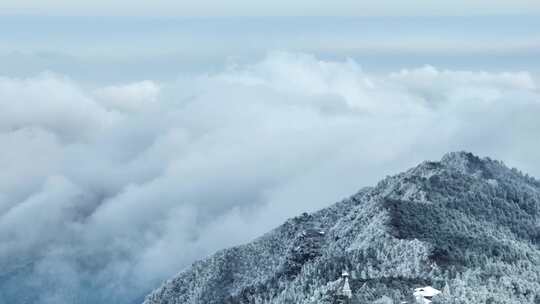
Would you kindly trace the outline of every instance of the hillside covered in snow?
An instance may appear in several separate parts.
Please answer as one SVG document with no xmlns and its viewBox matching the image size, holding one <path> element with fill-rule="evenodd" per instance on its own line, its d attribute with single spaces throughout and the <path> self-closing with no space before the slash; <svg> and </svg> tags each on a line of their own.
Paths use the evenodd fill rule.
<svg viewBox="0 0 540 304">
<path fill-rule="evenodd" d="M 434 299 L 434 303 L 540 303 L 540 182 L 514 169 L 507 168 L 503 163 L 486 158 L 482 159 L 470 153 L 459 152 L 447 154 L 438 162 L 425 162 L 403 173 L 384 179 L 374 187 L 363 189 L 349 198 L 312 214 L 306 213 L 294 218 L 250 243 L 218 252 L 184 270 L 146 297 L 144 304 L 291 303 L 334 303 L 342 272 L 349 271 L 353 303 L 413 303 L 412 292 L 415 288 L 429 285 L 444 291 Z"/>
</svg>

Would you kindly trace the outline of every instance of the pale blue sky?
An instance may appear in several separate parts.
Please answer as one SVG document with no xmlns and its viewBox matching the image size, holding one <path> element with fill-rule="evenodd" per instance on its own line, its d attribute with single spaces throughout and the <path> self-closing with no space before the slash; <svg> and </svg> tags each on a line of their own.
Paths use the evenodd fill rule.
<svg viewBox="0 0 540 304">
<path fill-rule="evenodd" d="M 295 16 L 386 16 L 421 15 L 425 16 L 438 15 L 468 15 L 540 13 L 540 2 L 535 0 L 465 0 L 443 1 L 408 0 L 409 1 L 395 0 L 361 1 L 355 0 L 303 0 L 289 1 L 281 0 L 265 1 L 231 0 L 226 1 L 206 0 L 191 1 L 181 0 L 156 0 L 152 1 L 120 0 L 113 1 L 103 0 L 4 0 L 0 6 L 1 10 L 5 13 L 19 13 L 57 15 L 63 15 L 152 16 Z"/>
</svg>

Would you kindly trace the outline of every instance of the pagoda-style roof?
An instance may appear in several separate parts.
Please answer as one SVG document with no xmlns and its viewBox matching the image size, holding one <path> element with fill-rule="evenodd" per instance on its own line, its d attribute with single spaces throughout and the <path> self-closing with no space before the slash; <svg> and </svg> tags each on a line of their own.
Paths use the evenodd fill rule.
<svg viewBox="0 0 540 304">
<path fill-rule="evenodd" d="M 349 274 L 347 271 L 343 271 L 341 281 L 338 289 L 337 292 L 338 295 L 347 298 L 352 298 L 352 291 L 349 284 Z"/>
</svg>

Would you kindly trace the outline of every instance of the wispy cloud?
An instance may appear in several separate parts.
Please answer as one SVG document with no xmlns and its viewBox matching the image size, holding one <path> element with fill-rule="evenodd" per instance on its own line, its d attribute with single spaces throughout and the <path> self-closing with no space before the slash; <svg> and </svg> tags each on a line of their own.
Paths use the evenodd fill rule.
<svg viewBox="0 0 540 304">
<path fill-rule="evenodd" d="M 3 75 L 19 77 L 32 77 L 45 70 L 66 74 L 77 80 L 106 85 L 112 82 L 120 83 L 148 79 L 171 81 L 182 74 L 214 73 L 222 69 L 225 62 L 253 63 L 260 60 L 270 50 L 281 50 L 310 53 L 326 59 L 354 58 L 367 70 L 381 70 L 385 72 L 402 68 L 409 68 L 428 63 L 449 69 L 481 69 L 491 71 L 513 71 L 526 70 L 536 73 L 540 72 L 540 63 L 536 59 L 540 53 L 540 19 L 535 16 L 504 16 L 465 17 L 387 17 L 353 18 L 320 17 L 300 18 L 219 18 L 201 19 L 177 18 L 49 17 L 30 17 L 14 16 L 0 18 L 0 32 L 3 42 L 0 46 L 0 63 Z"/>
</svg>

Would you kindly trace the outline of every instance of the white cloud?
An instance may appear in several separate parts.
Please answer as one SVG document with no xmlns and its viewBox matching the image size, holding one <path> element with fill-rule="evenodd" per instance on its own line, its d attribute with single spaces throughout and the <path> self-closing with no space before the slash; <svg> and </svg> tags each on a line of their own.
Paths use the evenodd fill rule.
<svg viewBox="0 0 540 304">
<path fill-rule="evenodd" d="M 38 260 L 29 284 L 35 289 L 48 288 L 42 302 L 67 301 L 78 295 L 88 296 L 95 290 L 93 301 L 117 301 L 130 299 L 199 258 L 223 247 L 247 241 L 299 212 L 318 209 L 373 183 L 385 175 L 397 172 L 426 159 L 438 159 L 444 152 L 464 149 L 510 162 L 533 174 L 540 175 L 537 134 L 540 130 L 537 120 L 540 110 L 538 83 L 527 73 L 497 73 L 439 70 L 430 66 L 386 75 L 367 74 L 353 61 L 324 61 L 307 54 L 273 53 L 259 63 L 232 67 L 220 73 L 182 79 L 175 83 L 142 82 L 90 89 L 54 74 L 27 79 L 0 78 L 0 168 L 0 268 L 6 269 L 29 259 Z"/>
<path fill-rule="evenodd" d="M 136 111 L 143 110 L 149 103 L 153 103 L 157 100 L 160 90 L 159 86 L 154 82 L 146 80 L 140 82 L 117 86 L 109 86 L 97 89 L 94 93 L 95 97 L 105 106 L 112 109 L 123 111 Z"/>
<path fill-rule="evenodd" d="M 117 114 L 106 110 L 89 97 L 87 93 L 67 79 L 49 74 L 43 74 L 38 77 L 23 80 L 6 78 L 0 78 L 0 91 L 2 95 L 0 102 L 0 130 L 14 130 L 29 127 L 37 127 L 49 130 L 58 136 L 68 140 L 84 138 L 97 129 L 103 129 L 115 123 L 120 118 Z"/>
</svg>

